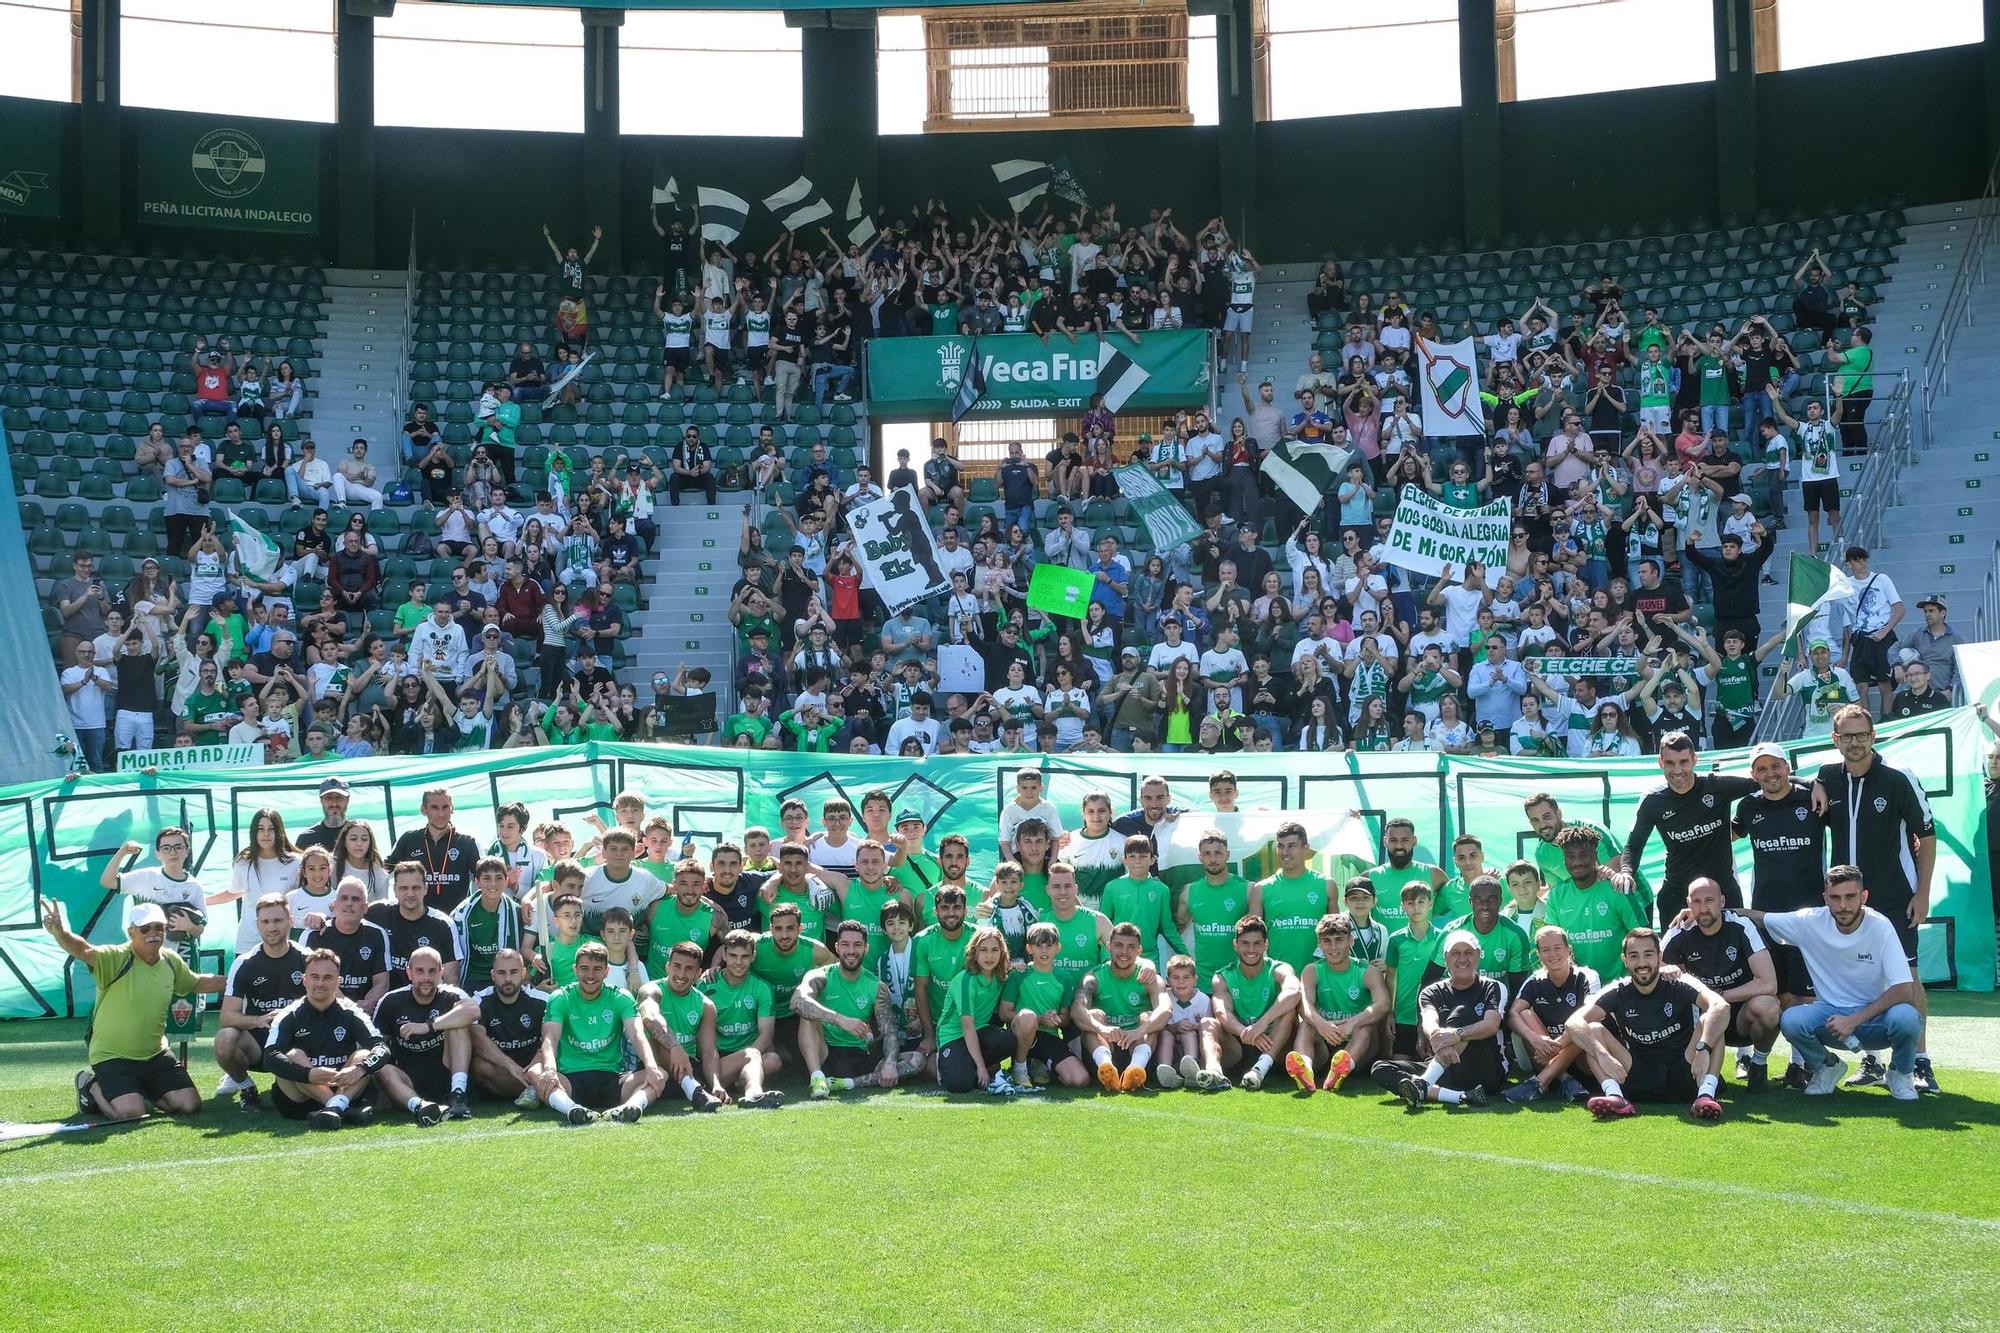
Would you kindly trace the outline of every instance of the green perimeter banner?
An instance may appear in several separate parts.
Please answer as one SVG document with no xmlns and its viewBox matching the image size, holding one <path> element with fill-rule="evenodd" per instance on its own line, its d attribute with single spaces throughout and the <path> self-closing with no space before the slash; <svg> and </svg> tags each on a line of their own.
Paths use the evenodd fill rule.
<svg viewBox="0 0 2000 1333">
<path fill-rule="evenodd" d="M 315 235 L 320 229 L 320 162 L 324 130 L 320 126 L 263 120 L 149 116 L 134 120 L 128 150 L 133 157 L 136 221 L 142 225 Z"/>
<path fill-rule="evenodd" d="M 1294 811 L 1312 829 L 1322 873 L 1349 872 L 1377 846 L 1383 820 L 1397 814 L 1417 822 L 1421 859 L 1447 864 L 1451 837 L 1468 830 L 1484 839 L 1489 865 L 1504 865 L 1534 851 L 1521 803 L 1533 791 L 1553 793 L 1569 818 L 1596 822 L 1624 837 L 1640 797 L 1661 780 L 1655 762 L 1483 759 L 1425 755 L 1232 755 L 1215 762 L 1196 755 L 958 756 L 920 760 L 649 745 L 591 744 L 572 747 L 243 769 L 100 775 L 0 788 L 0 1017 L 21 1018 L 85 1013 L 94 998 L 89 973 L 72 965 L 40 927 L 42 900 L 59 899 L 73 928 L 97 943 L 122 940 L 120 896 L 96 886 L 109 857 L 129 838 L 149 847 L 158 828 L 192 828 L 191 869 L 212 896 L 228 890 L 232 860 L 259 808 L 275 807 L 295 835 L 318 820 L 317 785 L 337 773 L 352 786 L 350 818 L 369 820 L 382 846 L 421 824 L 420 793 L 437 785 L 453 792 L 458 828 L 489 844 L 498 804 L 524 801 L 534 824 L 555 818 L 580 831 L 589 812 L 610 820 L 613 795 L 635 789 L 703 852 L 754 823 L 777 830 L 779 801 L 796 795 L 816 813 L 824 799 L 886 791 L 896 812 L 913 807 L 928 819 L 927 847 L 953 831 L 970 839 L 974 881 L 984 883 L 996 862 L 996 821 L 1024 764 L 1044 771 L 1047 797 L 1073 829 L 1085 794 L 1104 790 L 1120 812 L 1137 807 L 1141 778 L 1157 772 L 1169 781 L 1174 802 L 1196 812 L 1207 806 L 1207 776 L 1224 762 L 1237 775 L 1244 811 Z M 1919 935 L 1923 978 L 1986 991 L 1994 986 L 1994 934 L 1986 856 L 1982 726 L 1972 709 L 1961 709 L 1881 726 L 1885 757 L 1923 777 L 1939 830 L 1931 918 Z M 203 966 L 220 970 L 235 938 L 236 907 L 215 908 L 202 947 Z M 1824 737 L 1791 744 L 1792 762 L 1808 772 L 1835 757 Z M 1264 828 L 1244 825 L 1240 857 L 1253 872 L 1268 860 Z M 1716 755 L 1724 772 L 1745 773 L 1748 755 L 1736 750 Z M 1653 839 L 1642 869 L 1658 883 L 1662 843 Z M 1070 858 L 1092 864 L 1086 845 L 1072 844 Z M 1748 879 L 1748 845 L 1739 844 L 1738 868 Z"/>
<path fill-rule="evenodd" d="M 51 219 L 61 216 L 63 161 L 66 119 L 77 114 L 71 105 L 6 98 L 4 128 L 0 135 L 0 217 Z"/>
<path fill-rule="evenodd" d="M 1091 395 L 1099 391 L 1099 376 L 1112 350 L 1122 354 L 1147 373 L 1117 410 L 1172 408 L 1206 403 L 1210 393 L 1209 334 L 1199 330 L 1158 330 L 1144 333 L 1137 344 L 1124 337 L 1070 339 L 1054 333 L 1046 343 L 1033 334 L 987 334 L 977 339 L 987 389 L 968 415 L 975 417 L 1016 417 L 1083 412 Z M 968 336 L 876 338 L 867 345 L 869 414 L 875 418 L 947 420 L 967 366 L 974 340 Z"/>
</svg>

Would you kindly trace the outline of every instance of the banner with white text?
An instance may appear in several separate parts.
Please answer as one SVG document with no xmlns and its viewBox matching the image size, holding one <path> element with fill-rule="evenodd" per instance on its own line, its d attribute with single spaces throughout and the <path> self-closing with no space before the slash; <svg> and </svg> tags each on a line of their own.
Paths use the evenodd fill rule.
<svg viewBox="0 0 2000 1333">
<path fill-rule="evenodd" d="M 1507 550 L 1511 528 L 1512 500 L 1504 499 L 1474 508 L 1457 508 L 1413 484 L 1405 484 L 1399 497 L 1390 532 L 1384 546 L 1384 560 L 1417 574 L 1437 576 L 1449 567 L 1454 578 L 1460 577 L 1468 564 L 1476 561 L 1485 567 L 1487 583 L 1492 587 L 1506 571 Z"/>
</svg>

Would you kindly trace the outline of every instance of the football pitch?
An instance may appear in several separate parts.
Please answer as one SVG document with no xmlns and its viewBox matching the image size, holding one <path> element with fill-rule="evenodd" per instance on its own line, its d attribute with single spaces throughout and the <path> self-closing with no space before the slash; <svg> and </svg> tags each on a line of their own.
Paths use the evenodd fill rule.
<svg viewBox="0 0 2000 1333">
<path fill-rule="evenodd" d="M 473 1122 L 419 1129 L 400 1116 L 322 1136 L 280 1119 L 210 1105 L 197 1119 L 0 1142 L 0 1273 L 6 1273 L 0 1327 L 222 1327 L 279 1323 L 358 1327 L 1138 1328 L 1143 1327 L 1991 1329 L 2000 1318 L 2000 1004 L 1991 997 L 1936 995 L 1933 1045 L 1945 1093 L 1905 1106 L 1875 1088 L 1821 1098 L 1726 1091 L 1727 1121 L 1701 1126 L 1673 1106 L 1598 1125 L 1579 1107 L 1412 1112 L 1359 1077 L 1341 1094 L 1264 1092 L 1043 1095 L 1009 1102 L 908 1090 L 811 1103 L 790 1082 L 784 1110 L 695 1117 L 676 1098 L 637 1125 L 558 1126 L 550 1113 L 481 1102 Z M 82 1023 L 55 1021 L 0 1026 L 0 1121 L 57 1121 L 71 1110 Z M 205 1095 L 216 1077 L 203 1042 L 190 1057 Z"/>
</svg>

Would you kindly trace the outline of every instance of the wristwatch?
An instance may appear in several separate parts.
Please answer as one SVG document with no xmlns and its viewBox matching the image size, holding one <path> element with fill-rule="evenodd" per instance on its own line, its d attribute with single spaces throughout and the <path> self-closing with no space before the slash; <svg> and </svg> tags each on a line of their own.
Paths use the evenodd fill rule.
<svg viewBox="0 0 2000 1333">
<path fill-rule="evenodd" d="M 1700 1053 L 1708 1053 L 1714 1049 L 1711 1045 L 1705 1041 L 1697 1041 L 1695 1049 Z"/>
</svg>

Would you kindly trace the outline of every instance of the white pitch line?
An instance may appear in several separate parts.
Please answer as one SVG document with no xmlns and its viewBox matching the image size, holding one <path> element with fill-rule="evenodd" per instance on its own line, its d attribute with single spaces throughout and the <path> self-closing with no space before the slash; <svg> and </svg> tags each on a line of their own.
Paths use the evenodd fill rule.
<svg viewBox="0 0 2000 1333">
<path fill-rule="evenodd" d="M 575 1128 L 557 1122 L 480 1130 L 414 1133 L 392 1138 L 371 1135 L 340 1142 L 308 1142 L 295 1147 L 275 1143 L 263 1151 L 86 1166 L 15 1175 L 0 1174 L 0 1190 L 96 1177 L 258 1163 L 279 1164 L 303 1158 L 316 1158 L 368 1151 L 389 1151 L 413 1148 L 443 1148 L 498 1139 L 589 1132 L 596 1127 Z M 898 1099 L 884 1109 L 895 1111 L 918 1110 L 975 1109 L 981 1104 L 922 1096 Z M 684 1114 L 640 1122 L 655 1126 L 682 1121 Z M 782 1112 L 815 1107 L 813 1103 L 788 1101 Z M 773 1114 L 736 1109 L 729 1117 Z M 70 1141 L 62 1147 L 75 1153 L 81 1145 Z M 831 1101 L 818 1105 L 830 1107 L 844 1104 Z M 152 1123 L 169 1124 L 164 1119 Z"/>
<path fill-rule="evenodd" d="M 1089 1105 L 1137 1116 L 1302 1136 L 1332 1143 L 1577 1176 L 1623 1184 L 1730 1195 L 1765 1202 L 1805 1205 L 1876 1217 L 1967 1229 L 2000 1235 L 2000 1218 L 1983 1218 L 1826 1196 L 1802 1191 L 1773 1190 L 1710 1180 L 1698 1180 L 1542 1159 L 1533 1159 L 1315 1128 L 1190 1114 L 1106 1099 Z"/>
</svg>

